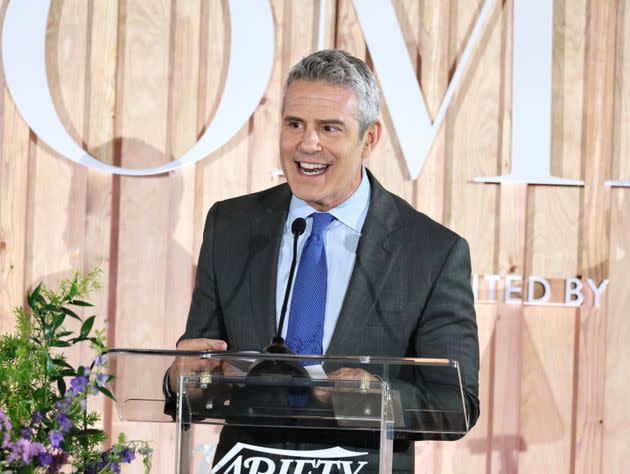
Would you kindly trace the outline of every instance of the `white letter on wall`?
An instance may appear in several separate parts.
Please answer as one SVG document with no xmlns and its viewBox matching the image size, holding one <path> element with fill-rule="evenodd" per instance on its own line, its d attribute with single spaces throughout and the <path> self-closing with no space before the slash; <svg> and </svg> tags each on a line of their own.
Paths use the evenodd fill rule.
<svg viewBox="0 0 630 474">
<path fill-rule="evenodd" d="M 548 281 L 544 278 L 537 276 L 530 276 L 528 279 L 528 303 L 535 304 L 543 304 L 549 300 L 551 293 L 551 289 Z M 540 298 L 535 298 L 535 287 L 536 283 L 542 285 L 544 291 Z"/>
<path fill-rule="evenodd" d="M 600 305 L 600 300 L 601 294 L 605 287 L 608 285 L 609 281 L 608 279 L 604 279 L 601 283 L 599 287 L 596 285 L 592 279 L 588 278 L 587 282 L 589 286 L 593 292 L 594 297 L 594 301 L 593 306 L 598 308 Z"/>
<path fill-rule="evenodd" d="M 472 277 L 472 288 L 474 300 L 474 302 L 477 302 L 478 298 L 479 284 L 479 275 L 477 274 L 473 274 Z"/>
<path fill-rule="evenodd" d="M 393 123 L 411 179 L 417 179 L 421 171 L 436 134 L 444 118 L 481 30 L 482 26 L 490 10 L 491 0 L 485 1 L 441 104 L 434 122 L 432 123 L 413 68 L 391 0 L 354 0 L 355 9 L 364 34 Z"/>
<path fill-rule="evenodd" d="M 583 303 L 584 299 L 583 292 L 583 285 L 582 281 L 578 278 L 571 277 L 573 278 L 567 278 L 565 284 L 565 304 L 569 306 L 579 306 Z"/>
<path fill-rule="evenodd" d="M 605 185 L 613 187 L 630 187 L 630 180 L 621 180 L 619 181 L 607 181 L 606 180 Z"/>
<path fill-rule="evenodd" d="M 491 302 L 496 302 L 496 294 L 495 294 L 497 283 L 499 280 L 499 275 L 493 275 L 484 275 L 484 280 L 488 281 L 489 282 L 488 293 L 489 291 L 488 300 Z"/>
<path fill-rule="evenodd" d="M 511 173 L 505 176 L 485 177 L 477 177 L 474 181 L 486 183 L 521 182 L 532 184 L 585 185 L 582 180 L 565 179 L 551 176 L 551 113 L 553 33 L 553 0 L 514 0 L 512 106 Z"/>
<path fill-rule="evenodd" d="M 229 140 L 249 118 L 258 105 L 270 78 L 274 55 L 274 24 L 270 5 L 268 1 L 229 0 L 231 43 L 229 64 L 224 91 L 212 122 L 197 143 L 180 158 L 161 166 L 147 169 L 128 169 L 109 165 L 92 157 L 73 140 L 63 125 L 55 109 L 48 85 L 45 54 L 45 39 L 50 0 L 20 0 L 10 2 L 7 8 L 3 25 L 2 50 L 6 83 L 14 102 L 22 117 L 36 135 L 57 153 L 77 163 L 106 172 L 125 175 L 150 175 L 168 172 L 206 157 Z"/>
<path fill-rule="evenodd" d="M 522 303 L 522 298 L 517 298 L 512 295 L 518 294 L 522 294 L 522 288 L 519 286 L 513 286 L 513 284 L 518 282 L 522 282 L 522 277 L 519 275 L 507 275 L 505 278 L 505 303 L 510 304 L 517 304 Z"/>
</svg>

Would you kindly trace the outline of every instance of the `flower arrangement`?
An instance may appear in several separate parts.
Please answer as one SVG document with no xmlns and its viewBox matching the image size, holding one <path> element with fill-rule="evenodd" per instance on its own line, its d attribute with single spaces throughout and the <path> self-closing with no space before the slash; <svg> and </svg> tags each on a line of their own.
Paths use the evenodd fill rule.
<svg viewBox="0 0 630 474">
<path fill-rule="evenodd" d="M 93 306 L 84 300 L 91 292 L 100 289 L 99 270 L 95 269 L 86 275 L 77 272 L 72 279 L 62 281 L 57 292 L 40 285 L 27 296 L 29 312 L 20 307 L 13 310 L 17 320 L 16 333 L 0 336 L 0 473 L 55 473 L 66 467 L 77 473 L 119 473 L 121 464 L 132 462 L 137 455 L 142 458 L 146 473 L 150 471 L 152 450 L 145 441 L 128 441 L 123 433 L 106 452 L 101 449 L 107 435 L 98 427 L 99 413 L 87 411 L 87 396 L 101 393 L 108 397 L 113 398 L 106 385 L 112 376 L 106 373 L 104 334 L 100 331 L 92 331 L 95 315 L 84 319 L 75 312 L 77 307 L 87 308 Z M 77 344 L 87 344 L 94 349 L 97 355 L 92 367 L 70 365 L 62 351 Z M 67 328 L 67 318 L 77 320 L 78 331 Z"/>
</svg>

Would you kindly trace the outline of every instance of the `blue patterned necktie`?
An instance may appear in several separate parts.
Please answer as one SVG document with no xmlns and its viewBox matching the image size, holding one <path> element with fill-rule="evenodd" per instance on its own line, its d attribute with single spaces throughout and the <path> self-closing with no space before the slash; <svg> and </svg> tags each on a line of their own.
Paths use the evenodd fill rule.
<svg viewBox="0 0 630 474">
<path fill-rule="evenodd" d="M 307 354 L 318 355 L 322 354 L 322 341 L 326 303 L 327 285 L 327 270 L 326 255 L 324 243 L 324 234 L 328 226 L 334 218 L 329 213 L 314 213 L 312 216 L 313 222 L 311 234 L 307 240 L 301 255 L 293 289 L 286 340 L 287 344 L 291 350 L 297 354 Z"/>
</svg>

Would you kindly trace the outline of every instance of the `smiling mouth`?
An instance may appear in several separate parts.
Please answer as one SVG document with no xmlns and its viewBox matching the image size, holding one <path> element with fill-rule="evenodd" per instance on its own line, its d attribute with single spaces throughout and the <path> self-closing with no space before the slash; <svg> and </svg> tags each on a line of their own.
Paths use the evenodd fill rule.
<svg viewBox="0 0 630 474">
<path fill-rule="evenodd" d="M 301 162 L 297 162 L 296 164 L 299 170 L 304 174 L 308 176 L 314 176 L 322 174 L 328 169 L 329 165 L 325 164 L 321 164 Z"/>
</svg>

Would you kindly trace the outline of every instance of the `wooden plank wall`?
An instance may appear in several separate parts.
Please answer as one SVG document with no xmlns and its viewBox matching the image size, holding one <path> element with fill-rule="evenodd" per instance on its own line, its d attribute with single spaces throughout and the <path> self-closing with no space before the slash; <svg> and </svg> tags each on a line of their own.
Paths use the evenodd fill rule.
<svg viewBox="0 0 630 474">
<path fill-rule="evenodd" d="M 417 473 L 621 473 L 630 436 L 630 417 L 627 407 L 630 329 L 630 292 L 624 287 L 630 271 L 630 189 L 604 187 L 604 180 L 630 178 L 630 6 L 615 0 L 554 0 L 552 174 L 587 181 L 585 187 L 474 184 L 472 177 L 505 174 L 510 167 L 512 0 L 497 0 L 419 180 L 409 180 L 387 107 L 383 106 L 384 138 L 368 165 L 386 187 L 469 239 L 475 274 L 542 275 L 560 292 L 566 276 L 611 280 L 598 309 L 589 294 L 583 308 L 478 303 L 477 308 L 481 348 L 481 417 L 470 435 L 456 443 L 417 443 Z M 275 57 L 270 84 L 254 115 L 221 149 L 194 165 L 164 175 L 140 178 L 114 176 L 85 168 L 56 155 L 29 130 L 14 106 L 0 73 L 0 331 L 12 329 L 11 308 L 23 303 L 25 291 L 42 280 L 52 285 L 75 269 L 86 269 L 102 258 L 104 290 L 93 298 L 112 347 L 172 348 L 184 326 L 205 215 L 212 202 L 279 184 L 277 144 L 283 78 L 292 64 L 318 47 L 320 6 L 326 5 L 324 47 L 340 47 L 372 62 L 351 0 L 271 0 L 275 24 Z M 227 1 L 53 0 L 47 30 L 47 65 L 51 90 L 60 118 L 76 140 L 100 160 L 129 167 L 149 167 L 175 159 L 192 146 L 211 121 L 225 80 L 230 31 Z M 435 114 L 481 7 L 481 0 L 393 0 L 393 4 L 430 113 Z M 98 400 L 107 429 L 154 441 L 156 472 L 171 472 L 174 434 L 170 426 L 120 423 L 108 405 Z M 72 353 L 74 360 L 90 359 L 88 350 Z M 0 15 L 3 19 L 9 0 L 0 0 Z"/>
</svg>

